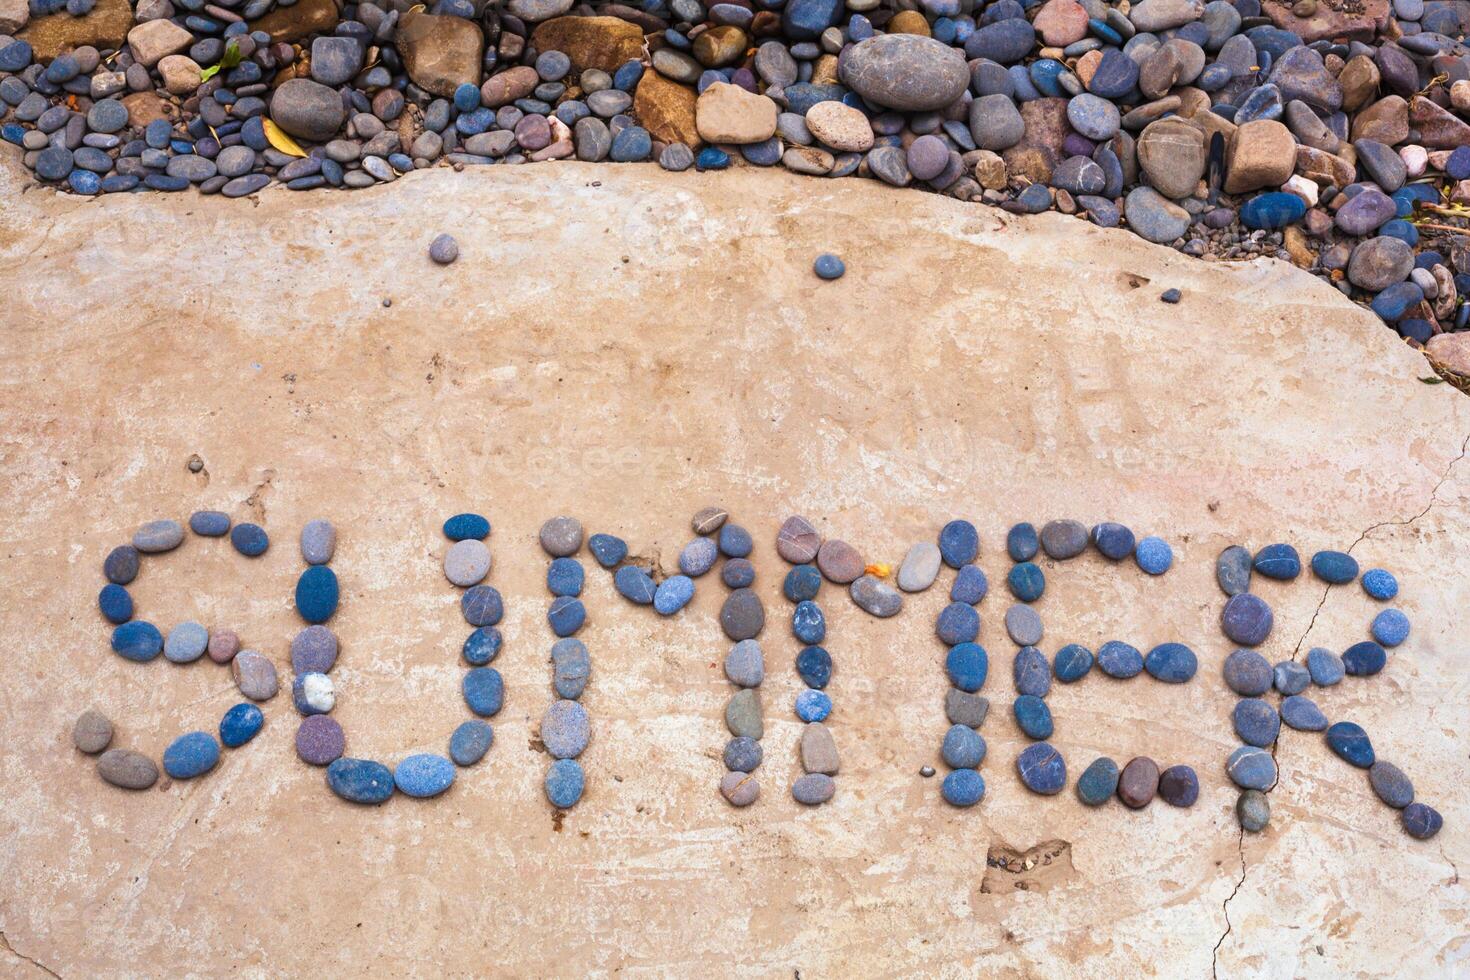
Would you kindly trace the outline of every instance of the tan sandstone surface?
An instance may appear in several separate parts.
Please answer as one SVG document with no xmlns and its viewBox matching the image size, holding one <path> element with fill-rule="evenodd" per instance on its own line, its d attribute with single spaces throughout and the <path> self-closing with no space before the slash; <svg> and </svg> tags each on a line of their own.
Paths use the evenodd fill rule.
<svg viewBox="0 0 1470 980">
<path fill-rule="evenodd" d="M 26 186 L 7 157 L 0 214 L 4 592 L 0 607 L 0 974 L 23 977 L 277 975 L 1236 976 L 1454 975 L 1470 957 L 1467 623 L 1470 405 L 1370 316 L 1283 262 L 1217 267 L 1055 214 L 1023 219 L 927 194 L 766 172 L 667 175 L 650 166 L 578 165 L 430 172 L 355 194 L 270 191 L 251 201 L 154 194 L 81 200 Z M 158 755 L 177 733 L 213 727 L 238 697 L 224 667 L 122 661 L 95 606 L 103 556 L 144 520 L 216 507 L 269 528 L 273 547 L 255 562 L 199 537 L 146 564 L 133 590 L 141 618 L 233 628 L 288 675 L 299 528 L 315 516 L 337 523 L 342 655 L 333 674 L 349 754 L 394 762 L 413 751 L 442 751 L 463 709 L 457 593 L 441 575 L 443 518 L 469 508 L 492 518 L 493 583 L 506 595 L 505 703 L 490 754 L 440 799 L 354 808 L 293 754 L 289 693 L 266 704 L 266 730 L 204 778 L 131 794 L 102 784 L 69 740 L 72 720 L 93 705 L 115 720 L 118 744 Z M 1213 560 L 1224 545 L 1340 548 L 1398 573 L 1414 632 L 1383 673 L 1312 694 L 1331 718 L 1357 720 L 1446 820 L 1436 840 L 1417 843 L 1318 735 L 1284 731 L 1270 828 L 1242 837 L 1222 766 L 1233 744 Z M 544 803 L 537 722 L 550 698 L 540 522 L 566 512 L 672 567 L 695 509 L 718 501 L 752 532 L 766 612 L 762 799 L 738 812 L 718 797 L 726 642 L 714 619 L 725 590 L 709 576 L 689 608 L 666 622 L 623 601 L 589 561 L 589 790 L 564 818 Z M 841 769 L 836 799 L 811 811 L 795 803 L 798 683 L 774 531 L 793 512 L 887 563 L 958 515 L 977 522 L 991 593 L 980 608 L 991 661 L 986 800 L 970 812 L 948 808 L 920 767 L 940 764 L 944 652 L 931 629 L 953 573 L 881 623 L 825 587 Z M 1014 520 L 1117 519 L 1174 544 L 1176 567 L 1161 580 L 1090 555 L 1047 571 L 1045 652 L 1070 642 L 1190 643 L 1202 666 L 1187 686 L 1089 677 L 1050 696 L 1070 784 L 1057 798 L 1033 797 L 1016 780 L 1003 538 Z M 1356 586 L 1328 589 L 1309 577 L 1260 587 L 1278 613 L 1270 660 L 1363 639 L 1375 606 Z M 1203 785 L 1195 808 L 1083 808 L 1070 785 L 1096 754 L 1193 764 Z M 425 248 L 440 231 L 458 237 L 458 264 L 431 266 Z M 809 267 L 827 249 L 847 260 L 846 278 L 821 284 Z"/>
</svg>

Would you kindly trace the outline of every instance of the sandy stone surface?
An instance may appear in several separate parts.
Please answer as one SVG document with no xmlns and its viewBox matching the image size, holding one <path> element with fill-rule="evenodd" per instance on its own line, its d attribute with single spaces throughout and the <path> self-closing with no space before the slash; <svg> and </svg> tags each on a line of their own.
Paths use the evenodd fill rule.
<svg viewBox="0 0 1470 980">
<path fill-rule="evenodd" d="M 1026 219 L 859 180 L 825 182 L 768 172 L 667 175 L 651 167 L 570 165 L 425 173 L 357 194 L 268 192 L 252 201 L 142 195 L 85 201 L 22 186 L 8 158 L 0 223 L 5 365 L 0 493 L 7 591 L 0 607 L 0 968 L 6 975 L 643 975 L 1236 976 L 1449 975 L 1470 957 L 1470 796 L 1465 781 L 1470 399 L 1414 380 L 1429 369 L 1366 313 L 1282 262 L 1219 268 L 1057 215 Z M 505 701 L 490 754 L 442 798 L 359 809 L 337 800 L 291 750 L 297 720 L 284 693 L 267 704 L 265 731 L 203 779 L 130 794 L 102 784 L 69 739 L 76 716 L 95 705 L 116 723 L 115 745 L 158 755 L 177 733 L 212 728 L 238 697 L 221 665 L 123 662 L 95 606 L 103 556 L 143 521 L 215 507 L 268 528 L 273 547 L 255 562 L 204 538 L 146 562 L 133 591 L 142 618 L 229 628 L 287 672 L 299 528 L 318 516 L 337 523 L 341 656 L 332 674 L 350 755 L 387 760 L 445 748 L 462 706 L 458 595 L 441 576 L 444 517 L 477 508 L 494 522 L 492 583 L 506 594 Z M 1285 540 L 1304 551 L 1335 547 L 1397 572 L 1415 633 L 1382 673 L 1316 695 L 1330 718 L 1357 720 L 1446 818 L 1438 839 L 1418 844 L 1319 736 L 1285 732 L 1269 830 L 1241 838 L 1222 766 L 1233 741 L 1213 559 L 1224 545 Z M 669 622 L 619 600 L 605 572 L 589 569 L 589 790 L 563 818 L 544 803 L 536 723 L 552 696 L 540 521 L 567 512 L 672 568 L 694 510 L 718 502 L 755 533 L 767 666 L 761 801 L 738 812 L 718 797 L 726 683 L 715 578 Z M 954 515 L 976 521 L 992 592 L 980 608 L 992 661 L 984 804 L 956 812 L 919 768 L 940 763 L 944 652 L 931 630 L 953 572 L 882 623 L 825 589 L 841 769 L 834 801 L 809 811 L 790 800 L 800 728 L 775 529 L 792 512 L 892 565 Z M 1188 686 L 1090 677 L 1049 697 L 1070 779 L 1060 797 L 1033 798 L 1017 782 L 1002 538 L 1011 521 L 1116 519 L 1173 542 L 1177 566 L 1162 581 L 1089 555 L 1048 572 L 1045 652 L 1067 643 L 1187 641 L 1202 663 Z M 1304 580 L 1261 588 L 1278 613 L 1269 659 L 1364 639 L 1375 606 L 1361 591 Z M 1203 787 L 1194 809 L 1084 809 L 1069 784 L 1099 754 L 1195 765 Z M 425 249 L 441 231 L 459 239 L 459 263 L 436 268 Z M 846 259 L 847 278 L 821 284 L 809 268 L 823 250 Z"/>
</svg>

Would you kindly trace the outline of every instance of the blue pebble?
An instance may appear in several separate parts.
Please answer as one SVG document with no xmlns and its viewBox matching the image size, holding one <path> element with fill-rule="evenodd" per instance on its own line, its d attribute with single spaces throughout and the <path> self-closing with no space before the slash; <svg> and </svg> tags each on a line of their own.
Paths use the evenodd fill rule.
<svg viewBox="0 0 1470 980">
<path fill-rule="evenodd" d="M 719 530 L 718 543 L 720 552 L 728 557 L 739 558 L 748 557 L 753 549 L 753 541 L 751 535 L 741 526 L 731 523 L 727 523 Z"/>
<path fill-rule="evenodd" d="M 239 553 L 247 557 L 257 557 L 265 553 L 269 544 L 268 535 L 264 529 L 254 523 L 242 523 L 232 528 L 230 536 L 232 544 Z"/>
<path fill-rule="evenodd" d="M 126 659 L 138 662 L 146 662 L 159 655 L 163 648 L 163 637 L 157 627 L 147 621 L 133 620 L 117 627 L 112 633 L 111 644 L 113 651 Z"/>
<path fill-rule="evenodd" d="M 941 785 L 941 793 L 944 800 L 952 806 L 961 807 L 971 807 L 980 802 L 985 792 L 985 784 L 982 776 L 973 769 L 957 769 L 946 775 Z"/>
<path fill-rule="evenodd" d="M 1282 661 L 1273 667 L 1273 687 L 1280 693 L 1288 696 L 1301 693 L 1310 684 L 1310 675 L 1308 669 L 1293 661 Z"/>
<path fill-rule="evenodd" d="M 482 666 L 493 661 L 498 654 L 503 641 L 502 635 L 498 629 L 489 626 L 478 628 L 467 637 L 462 647 L 462 656 L 467 663 L 476 666 Z"/>
<path fill-rule="evenodd" d="M 945 764 L 955 769 L 976 769 L 984 759 L 987 751 L 986 743 L 977 731 L 963 724 L 955 724 L 947 730 L 942 742 L 941 754 Z"/>
<path fill-rule="evenodd" d="M 837 256 L 831 253 L 823 253 L 814 261 L 813 270 L 819 278 L 826 280 L 834 280 L 842 277 L 845 273 L 845 263 Z"/>
<path fill-rule="evenodd" d="M 819 592 L 822 581 L 821 573 L 814 565 L 806 564 L 793 567 L 787 574 L 783 583 L 783 593 L 788 600 L 798 603 L 815 599 Z"/>
<path fill-rule="evenodd" d="M 1093 527 L 1090 535 L 1093 544 L 1104 557 L 1114 561 L 1119 561 L 1133 554 L 1136 542 L 1133 532 L 1125 526 L 1114 522 L 1104 522 Z"/>
<path fill-rule="evenodd" d="M 333 761 L 327 768 L 326 777 L 329 788 L 342 799 L 359 804 L 380 804 L 392 796 L 395 786 L 393 772 L 385 765 L 374 761 L 342 757 Z"/>
<path fill-rule="evenodd" d="M 1116 792 L 1120 771 L 1116 762 L 1109 757 L 1100 757 L 1087 767 L 1076 783 L 1076 791 L 1080 801 L 1089 806 L 1098 806 L 1107 802 Z"/>
<path fill-rule="evenodd" d="M 547 587 L 553 596 L 579 596 L 582 590 L 585 576 L 582 564 L 577 559 L 569 557 L 560 557 L 553 560 L 549 565 L 546 578 Z"/>
<path fill-rule="evenodd" d="M 334 572 L 326 565 L 313 565 L 304 570 L 298 580 L 295 592 L 295 602 L 298 613 L 309 624 L 327 623 L 338 607 L 340 593 L 338 580 Z"/>
<path fill-rule="evenodd" d="M 467 704 L 474 713 L 482 717 L 492 717 L 502 709 L 504 697 L 504 686 L 502 677 L 494 667 L 473 667 L 466 672 L 462 681 L 462 693 Z"/>
<path fill-rule="evenodd" d="M 1010 529 L 1007 535 L 1007 553 L 1014 562 L 1023 562 L 1030 561 L 1038 553 L 1040 544 L 1038 532 L 1032 524 L 1023 522 L 1015 525 Z"/>
<path fill-rule="evenodd" d="M 201 731 L 195 731 L 180 736 L 166 749 L 162 757 L 163 769 L 173 779 L 189 779 L 205 774 L 214 768 L 220 758 L 220 745 L 213 735 Z"/>
<path fill-rule="evenodd" d="M 1285 697 L 1280 708 L 1280 717 L 1291 728 L 1301 731 L 1321 731 L 1328 727 L 1328 720 L 1315 702 L 1301 694 Z"/>
<path fill-rule="evenodd" d="M 617 569 L 614 578 L 615 589 L 627 599 L 639 605 L 651 605 L 656 594 L 656 587 L 652 579 L 645 570 L 636 566 L 626 565 Z"/>
<path fill-rule="evenodd" d="M 1357 577 L 1359 569 L 1357 561 L 1347 554 L 1342 552 L 1324 550 L 1316 553 L 1311 560 L 1312 571 L 1318 578 L 1330 584 L 1344 584 L 1354 581 Z"/>
<path fill-rule="evenodd" d="M 1376 758 L 1370 739 L 1362 727 L 1352 722 L 1337 722 L 1329 727 L 1326 732 L 1326 741 L 1332 751 L 1349 764 L 1366 769 L 1372 766 Z"/>
<path fill-rule="evenodd" d="M 645 129 L 636 125 L 626 127 L 618 131 L 612 142 L 608 157 L 610 161 L 617 163 L 642 161 L 648 158 L 652 149 L 651 134 Z"/>
<path fill-rule="evenodd" d="M 263 728 L 264 716 L 260 708 L 254 704 L 243 702 L 232 706 L 223 716 L 219 724 L 219 740 L 227 747 L 233 748 L 241 746 L 250 741 Z"/>
<path fill-rule="evenodd" d="M 1308 652 L 1307 662 L 1309 675 L 1313 683 L 1321 687 L 1333 686 L 1340 682 L 1345 675 L 1345 666 L 1341 657 L 1329 650 L 1322 648 L 1313 648 Z"/>
<path fill-rule="evenodd" d="M 1173 556 L 1171 547 L 1162 538 L 1155 536 L 1148 536 L 1138 541 L 1134 555 L 1135 561 L 1140 569 L 1150 575 L 1156 576 L 1165 574 L 1172 566 Z"/>
<path fill-rule="evenodd" d="M 1097 650 L 1097 665 L 1102 672 L 1115 679 L 1126 679 L 1134 677 L 1144 669 L 1144 659 L 1139 650 L 1129 644 L 1119 641 L 1107 641 Z"/>
<path fill-rule="evenodd" d="M 1278 229 L 1303 219 L 1307 209 L 1305 200 L 1293 193 L 1276 191 L 1261 194 L 1246 202 L 1239 210 L 1240 221 L 1247 227 L 1253 229 Z"/>
<path fill-rule="evenodd" d="M 1386 570 L 1379 568 L 1369 570 L 1362 575 L 1360 582 L 1364 590 L 1370 597 L 1383 601 L 1391 600 L 1397 596 L 1399 587 L 1395 576 Z"/>
<path fill-rule="evenodd" d="M 416 798 L 431 798 L 443 793 L 452 785 L 456 777 L 456 768 L 449 759 L 435 754 L 423 753 L 410 756 L 402 760 L 393 772 L 394 783 L 399 791 Z"/>
<path fill-rule="evenodd" d="M 1407 805 L 1401 812 L 1401 823 L 1406 832 L 1415 839 L 1426 840 L 1433 838 L 1439 831 L 1444 823 L 1440 813 L 1432 807 L 1421 802 L 1414 802 Z"/>
<path fill-rule="evenodd" d="M 471 513 L 461 513 L 446 520 L 443 525 L 443 533 L 451 541 L 457 541 L 473 539 L 482 540 L 490 534 L 491 528 L 490 522 L 482 515 Z M 461 88 L 474 86 L 465 84 Z M 475 96 L 478 98 L 478 89 Z"/>
<path fill-rule="evenodd" d="M 965 642 L 953 646 L 946 655 L 945 669 L 952 685 L 962 691 L 972 693 L 983 688 L 988 674 L 988 655 L 982 646 L 973 642 Z"/>
<path fill-rule="evenodd" d="M 1026 561 L 1014 565 L 1007 576 L 1007 584 L 1014 597 L 1023 602 L 1034 602 L 1042 596 L 1045 589 L 1045 577 L 1041 568 L 1033 562 Z"/>
<path fill-rule="evenodd" d="M 941 530 L 938 541 L 942 559 L 946 565 L 957 569 L 969 564 L 975 560 L 979 552 L 979 535 L 974 525 L 966 520 L 954 520 L 947 523 Z"/>
<path fill-rule="evenodd" d="M 467 82 L 459 85 L 455 90 L 453 97 L 453 103 L 456 109 L 462 112 L 471 112 L 480 106 L 481 93 L 479 87 L 471 83 Z"/>
<path fill-rule="evenodd" d="M 462 767 L 472 765 L 481 760 L 493 744 L 493 729 L 487 722 L 476 720 L 469 720 L 460 724 L 451 735 L 449 750 L 451 760 L 457 765 Z"/>
<path fill-rule="evenodd" d="M 696 169 L 700 171 L 722 170 L 728 167 L 730 162 L 729 154 L 715 146 L 706 146 L 697 154 L 695 162 Z"/>
<path fill-rule="evenodd" d="M 1382 646 L 1372 641 L 1363 641 L 1350 647 L 1343 653 L 1342 659 L 1346 674 L 1353 676 L 1372 676 L 1381 671 L 1386 664 L 1386 652 Z"/>
<path fill-rule="evenodd" d="M 821 646 L 809 646 L 801 650 L 796 659 L 795 666 L 800 678 L 811 688 L 821 690 L 829 683 L 832 671 L 832 661 L 829 653 Z"/>
<path fill-rule="evenodd" d="M 1017 758 L 1017 771 L 1024 785 L 1034 792 L 1044 795 L 1053 795 L 1061 791 L 1066 782 L 1066 772 L 1065 761 L 1057 750 L 1045 742 L 1027 746 Z"/>
<path fill-rule="evenodd" d="M 545 778 L 544 789 L 549 802 L 558 809 L 566 809 L 576 804 L 580 799 L 584 791 L 585 779 L 582 767 L 573 759 L 560 759 L 552 763 Z"/>
<path fill-rule="evenodd" d="M 1278 543 L 1266 546 L 1256 553 L 1253 563 L 1254 570 L 1270 578 L 1283 581 L 1293 580 L 1300 574 L 1302 566 L 1298 553 L 1291 545 Z"/>
<path fill-rule="evenodd" d="M 661 615 L 670 616 L 686 606 L 693 599 L 695 587 L 692 579 L 684 575 L 676 575 L 668 578 L 658 585 L 655 593 L 654 608 Z"/>
<path fill-rule="evenodd" d="M 110 582 L 100 590 L 98 597 L 99 609 L 107 620 L 116 625 L 125 623 L 132 618 L 134 606 L 130 593 L 123 586 Z"/>
<path fill-rule="evenodd" d="M 954 602 L 945 607 L 938 616 L 936 624 L 936 632 L 941 641 L 950 646 L 974 641 L 978 635 L 980 623 L 978 614 L 974 608 L 964 603 Z"/>
<path fill-rule="evenodd" d="M 1370 309 L 1385 322 L 1393 324 L 1405 316 L 1423 300 L 1423 291 L 1415 282 L 1398 282 L 1381 291 L 1371 302 Z"/>
<path fill-rule="evenodd" d="M 808 689 L 801 692 L 795 700 L 795 711 L 800 720 L 808 723 L 824 721 L 830 714 L 832 709 L 832 702 L 829 696 L 821 691 Z"/>
<path fill-rule="evenodd" d="M 1410 631 L 1410 620 L 1401 610 L 1391 608 L 1380 611 L 1372 622 L 1371 631 L 1373 638 L 1383 647 L 1390 648 L 1398 646 L 1408 638 Z"/>
<path fill-rule="evenodd" d="M 74 193 L 90 196 L 99 193 L 101 185 L 101 177 L 96 173 L 87 170 L 75 169 L 70 172 L 67 178 L 69 186 Z"/>
<path fill-rule="evenodd" d="M 1252 746 L 1242 746 L 1233 751 L 1227 761 L 1227 775 L 1239 788 L 1266 791 L 1275 783 L 1277 776 L 1277 767 L 1270 753 L 1264 749 Z"/>
<path fill-rule="evenodd" d="M 589 549 L 594 557 L 603 568 L 611 568 L 619 564 L 626 556 L 629 548 L 624 540 L 612 535 L 600 533 L 591 536 L 588 540 Z"/>
<path fill-rule="evenodd" d="M 1402 218 L 1394 218 L 1378 228 L 1377 235 L 1398 238 L 1412 247 L 1418 244 L 1419 234 L 1416 227 L 1408 221 Z"/>
<path fill-rule="evenodd" d="M 1015 688 L 1019 694 L 1045 697 L 1051 687 L 1051 672 L 1045 656 L 1034 646 L 1025 646 L 1018 651 L 1013 661 L 1013 679 Z"/>
<path fill-rule="evenodd" d="M 1051 714 L 1044 700 L 1037 696 L 1024 694 L 1014 699 L 1013 712 L 1019 728 L 1031 739 L 1040 741 L 1048 738 L 1052 735 L 1054 727 Z"/>
<path fill-rule="evenodd" d="M 983 571 L 976 565 L 970 564 L 960 569 L 953 582 L 950 593 L 950 601 L 961 602 L 971 605 L 977 604 L 983 600 L 988 592 L 988 581 Z"/>
<path fill-rule="evenodd" d="M 613 75 L 613 86 L 619 90 L 632 92 L 644 73 L 644 67 L 639 59 L 631 59 L 619 67 Z"/>
<path fill-rule="evenodd" d="M 798 604 L 792 616 L 792 634 L 805 645 L 819 644 L 825 637 L 826 627 L 824 615 L 815 602 L 808 600 Z"/>
<path fill-rule="evenodd" d="M 0 49 L 0 71 L 6 72 L 17 73 L 24 69 L 30 64 L 33 51 L 32 46 L 26 41 L 17 39 Z"/>
<path fill-rule="evenodd" d="M 1244 698 L 1237 702 L 1232 713 L 1232 723 L 1236 733 L 1244 743 L 1251 746 L 1268 747 L 1276 741 L 1280 728 L 1281 718 L 1276 708 L 1260 698 Z"/>
<path fill-rule="evenodd" d="M 1093 653 L 1087 648 L 1079 644 L 1068 644 L 1058 651 L 1054 659 L 1053 669 L 1057 680 L 1063 683 L 1073 683 L 1085 677 L 1092 667 L 1094 660 Z"/>
<path fill-rule="evenodd" d="M 189 518 L 189 527 L 195 534 L 208 537 L 220 537 L 228 533 L 231 526 L 231 520 L 228 514 L 218 511 L 195 511 Z"/>
<path fill-rule="evenodd" d="M 1167 683 L 1183 683 L 1189 681 L 1197 671 L 1197 658 L 1191 649 L 1180 643 L 1166 643 L 1155 647 L 1149 652 L 1144 661 L 1144 668 L 1152 676 Z"/>
</svg>

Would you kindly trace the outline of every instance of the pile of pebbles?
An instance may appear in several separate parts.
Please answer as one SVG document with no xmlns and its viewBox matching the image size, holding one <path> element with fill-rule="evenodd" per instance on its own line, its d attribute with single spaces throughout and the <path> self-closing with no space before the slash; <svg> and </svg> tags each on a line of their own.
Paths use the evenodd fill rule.
<svg viewBox="0 0 1470 980">
<path fill-rule="evenodd" d="M 173 779 L 191 779 L 212 771 L 221 758 L 221 745 L 232 749 L 248 743 L 263 727 L 264 715 L 254 702 L 270 701 L 280 688 L 274 663 L 255 650 L 242 650 L 237 633 L 228 629 L 211 630 L 191 620 L 174 626 L 166 636 L 151 622 L 134 618 L 135 605 L 128 587 L 140 573 L 143 555 L 159 555 L 175 550 L 186 540 L 185 526 L 174 519 L 148 521 L 134 533 L 131 543 L 113 548 L 102 562 L 107 583 L 98 594 L 98 609 L 112 627 L 111 648 L 122 658 L 142 664 L 160 655 L 180 666 L 208 657 L 214 664 L 229 664 L 239 692 L 249 700 L 228 708 L 218 726 L 218 736 L 204 731 L 191 731 L 176 738 L 162 754 L 163 771 Z M 113 731 L 111 721 L 94 709 L 80 716 L 73 733 L 75 747 L 90 754 L 102 753 L 97 764 L 98 775 L 106 782 L 124 789 L 147 789 L 158 779 L 158 766 L 147 756 L 134 750 L 109 747 Z M 188 520 L 188 530 L 200 538 L 228 537 L 236 551 L 252 559 L 266 553 L 270 540 L 264 529 L 252 523 L 234 524 L 229 515 L 219 511 L 197 511 Z"/>
<path fill-rule="evenodd" d="M 1271 607 L 1251 589 L 1255 577 L 1289 583 L 1301 577 L 1304 563 L 1292 545 L 1276 542 L 1253 553 L 1238 544 L 1226 548 L 1216 560 L 1216 582 L 1228 598 L 1221 615 L 1222 632 L 1238 647 L 1224 660 L 1224 682 L 1240 698 L 1231 714 L 1233 729 L 1243 744 L 1229 755 L 1225 771 L 1241 791 L 1235 812 L 1244 831 L 1261 832 L 1271 819 L 1268 794 L 1279 778 L 1274 755 L 1282 725 L 1303 732 L 1323 732 L 1328 747 L 1347 763 L 1367 770 L 1371 790 L 1387 805 L 1399 810 L 1403 830 L 1419 840 L 1433 838 L 1442 824 L 1442 816 L 1429 805 L 1415 801 L 1412 783 L 1398 767 L 1377 757 L 1367 733 L 1356 722 L 1333 722 L 1305 692 L 1309 686 L 1334 687 L 1347 676 L 1372 676 L 1385 669 L 1388 649 L 1407 641 L 1410 629 L 1408 617 L 1396 608 L 1383 608 L 1370 623 L 1371 639 L 1354 643 L 1341 656 L 1323 647 L 1309 650 L 1305 666 L 1292 658 L 1273 665 L 1253 649 L 1268 640 L 1275 621 Z M 1366 595 L 1379 602 L 1389 602 L 1398 595 L 1398 581 L 1391 572 L 1377 567 L 1359 575 L 1359 564 L 1349 553 L 1326 550 L 1315 553 L 1308 564 L 1314 576 L 1329 588 L 1359 582 Z M 1277 704 L 1264 700 L 1273 690 L 1281 697 Z"/>
<path fill-rule="evenodd" d="M 591 671 L 590 656 L 585 645 L 574 637 L 586 623 L 586 609 L 580 597 L 585 579 L 585 569 L 576 557 L 584 542 L 583 526 L 574 518 L 559 515 L 545 522 L 539 532 L 540 546 L 551 559 L 545 580 L 552 597 L 547 614 L 547 622 L 556 638 L 552 648 L 553 686 L 556 697 L 543 714 L 539 728 L 539 740 L 553 760 L 544 779 L 544 792 L 549 802 L 559 810 L 571 809 L 581 798 L 585 788 L 585 773 L 578 759 L 588 746 L 591 734 L 590 717 L 579 700 Z"/>
<path fill-rule="evenodd" d="M 653 0 L 640 6 L 567 0 L 437 0 L 428 11 L 405 0 L 303 0 L 279 7 L 270 0 L 98 0 L 73 0 L 80 15 L 7 5 L 0 17 L 0 137 L 18 146 L 37 178 L 85 195 L 146 189 L 249 195 L 276 181 L 294 189 L 374 186 L 421 167 L 515 164 L 550 160 L 655 161 L 668 170 L 780 166 L 803 175 L 866 177 L 1029 213 L 1056 209 L 1206 258 L 1275 255 L 1312 269 L 1419 344 L 1470 325 L 1470 239 L 1464 236 L 1470 198 L 1470 5 L 1446 0 L 1367 0 L 1349 6 L 1326 0 L 1024 0 L 928 0 L 912 10 L 894 0 Z"/>
</svg>

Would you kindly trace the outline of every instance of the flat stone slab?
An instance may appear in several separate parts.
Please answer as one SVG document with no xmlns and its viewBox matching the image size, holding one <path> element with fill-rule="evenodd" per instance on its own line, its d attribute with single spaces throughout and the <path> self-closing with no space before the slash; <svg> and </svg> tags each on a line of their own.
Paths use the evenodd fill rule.
<svg viewBox="0 0 1470 980">
<path fill-rule="evenodd" d="M 318 972 L 324 946 L 343 973 L 502 972 L 535 975 L 689 970 L 694 963 L 817 976 L 920 973 L 1240 976 L 1291 964 L 1297 973 L 1441 975 L 1453 971 L 1470 913 L 1470 810 L 1464 774 L 1470 406 L 1373 317 L 1286 263 L 1215 266 L 1056 214 L 1025 219 L 866 181 L 821 181 L 753 170 L 670 175 L 650 166 L 555 165 L 425 172 L 355 194 L 264 192 L 254 204 L 179 194 L 80 199 L 24 188 L 11 151 L 0 168 L 0 276 L 6 283 L 0 499 L 9 572 L 0 633 L 25 639 L 23 655 L 0 657 L 5 716 L 1 972 L 55 974 Z M 268 703 L 264 731 L 205 778 L 129 795 L 103 784 L 69 739 L 75 717 L 94 706 L 116 723 L 115 745 L 158 756 L 178 733 L 210 726 L 238 698 L 221 665 L 130 664 L 111 654 L 95 602 L 103 557 L 144 521 L 218 508 L 290 542 L 315 517 L 337 526 L 341 655 L 332 673 L 349 755 L 390 762 L 444 748 L 461 717 L 459 644 L 466 630 L 441 571 L 444 517 L 477 508 L 494 523 L 492 584 L 508 598 L 499 658 L 507 694 L 490 753 L 441 799 L 358 810 L 336 799 L 290 747 L 297 722 L 285 698 Z M 1414 632 L 1381 673 L 1313 694 L 1327 716 L 1355 720 L 1446 819 L 1438 839 L 1418 844 L 1317 734 L 1283 732 L 1269 829 L 1241 838 L 1223 768 L 1233 741 L 1213 560 L 1225 545 L 1336 548 L 1397 573 Z M 564 513 L 668 563 L 687 541 L 689 514 L 715 502 L 755 536 L 756 588 L 767 605 L 763 794 L 737 812 L 718 795 L 727 697 L 717 583 L 666 622 L 614 596 L 609 576 L 589 566 L 587 795 L 562 819 L 545 804 L 535 726 L 550 699 L 541 522 Z M 824 588 L 842 769 L 833 801 L 809 811 L 790 798 L 800 726 L 775 531 L 792 512 L 892 567 L 951 518 L 974 521 L 992 594 L 980 606 L 991 667 L 984 802 L 958 812 L 938 792 L 946 683 L 933 625 L 954 571 L 881 623 Z M 1017 782 L 1004 590 L 1006 527 L 1060 518 L 1120 521 L 1172 544 L 1175 567 L 1160 579 L 1092 553 L 1047 568 L 1046 653 L 1069 642 L 1189 643 L 1199 675 L 1183 686 L 1089 676 L 1048 696 L 1071 780 L 1098 755 L 1195 767 L 1202 787 L 1193 809 L 1084 807 L 1071 790 L 1038 799 Z M 133 590 L 142 618 L 231 629 L 286 670 L 299 554 L 282 546 L 246 563 L 221 542 L 193 538 L 147 564 Z M 1309 577 L 1263 586 L 1277 624 L 1261 653 L 1271 661 L 1363 640 L 1376 603 Z M 457 237 L 460 261 L 440 268 L 425 253 L 440 232 Z M 809 269 L 826 250 L 845 259 L 847 276 L 824 284 Z"/>
</svg>

